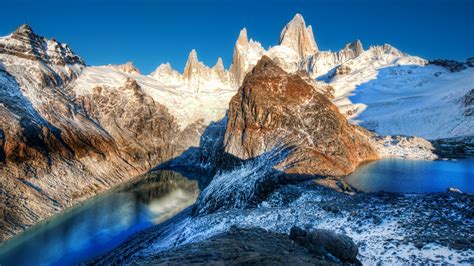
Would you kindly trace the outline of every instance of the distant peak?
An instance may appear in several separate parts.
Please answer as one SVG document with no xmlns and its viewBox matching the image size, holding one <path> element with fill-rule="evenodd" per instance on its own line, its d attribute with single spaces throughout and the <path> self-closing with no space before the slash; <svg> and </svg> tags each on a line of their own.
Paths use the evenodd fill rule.
<svg viewBox="0 0 474 266">
<path fill-rule="evenodd" d="M 347 49 L 351 49 L 354 53 L 355 56 L 357 56 L 364 52 L 363 46 L 360 40 L 358 39 L 350 43 L 346 44 L 344 48 Z"/>
<path fill-rule="evenodd" d="M 192 49 L 190 53 L 189 52 L 188 60 L 187 60 L 183 74 L 183 77 L 186 79 L 191 79 L 196 75 L 193 73 L 197 72 L 200 72 L 200 69 L 204 67 L 204 65 L 198 61 L 198 58 L 197 53 L 195 49 Z"/>
<path fill-rule="evenodd" d="M 138 74 L 142 73 L 133 65 L 133 62 L 129 61 L 124 64 L 118 66 L 118 68 L 122 71 L 126 73 L 133 74 Z"/>
<path fill-rule="evenodd" d="M 248 44 L 248 39 L 247 32 L 246 28 L 243 28 L 240 32 L 236 44 L 242 46 L 247 46 Z"/>
<path fill-rule="evenodd" d="M 280 35 L 280 45 L 289 47 L 293 49 L 301 58 L 305 58 L 306 56 L 311 55 L 318 52 L 318 48 L 314 37 L 313 28 L 310 26 L 306 27 L 305 21 L 301 14 L 297 13 L 293 18 L 283 29 Z"/>
<path fill-rule="evenodd" d="M 292 20 L 288 23 L 296 23 L 305 24 L 304 18 L 303 17 L 300 13 L 296 13 Z"/>
<path fill-rule="evenodd" d="M 194 49 L 192 49 L 189 54 L 188 57 L 188 62 L 198 62 L 198 60 L 197 51 Z"/>
<path fill-rule="evenodd" d="M 27 24 L 23 24 L 14 31 L 17 33 L 33 33 L 33 31 L 31 27 Z"/>
<path fill-rule="evenodd" d="M 213 67 L 213 69 L 220 70 L 222 69 L 223 71 L 224 69 L 223 61 L 221 57 L 218 57 L 216 64 Z"/>
</svg>

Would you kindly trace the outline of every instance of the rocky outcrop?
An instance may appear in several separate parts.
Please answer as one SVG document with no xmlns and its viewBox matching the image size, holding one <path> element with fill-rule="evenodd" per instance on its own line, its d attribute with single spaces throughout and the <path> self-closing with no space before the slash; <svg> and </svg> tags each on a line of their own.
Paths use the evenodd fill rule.
<svg viewBox="0 0 474 266">
<path fill-rule="evenodd" d="M 431 60 L 430 59 L 429 64 L 441 66 L 447 69 L 451 72 L 458 72 L 463 70 L 467 68 L 464 63 L 453 60 L 437 59 L 435 60 Z"/>
<path fill-rule="evenodd" d="M 292 227 L 290 231 L 290 238 L 309 250 L 309 252 L 317 256 L 324 256 L 328 252 L 332 255 L 340 260 L 341 262 L 361 264 L 357 259 L 358 251 L 358 247 L 351 238 L 345 235 L 337 234 L 329 230 L 320 229 L 312 231 L 306 231 L 298 227 Z"/>
<path fill-rule="evenodd" d="M 302 59 L 310 55 L 312 55 L 318 52 L 318 47 L 314 38 L 313 31 L 311 26 L 306 27 L 305 22 L 303 18 L 300 14 L 296 14 L 292 20 L 285 26 L 280 35 L 280 41 L 279 45 L 288 47 L 292 49 L 299 55 L 300 59 Z"/>
<path fill-rule="evenodd" d="M 270 58 L 264 56 L 252 71 L 246 77 L 237 94 L 232 98 L 229 109 L 227 126 L 224 141 L 225 151 L 242 159 L 257 157 L 280 146 L 294 146 L 295 150 L 277 167 L 289 173 L 332 175 L 337 176 L 351 173 L 361 162 L 377 159 L 378 155 L 370 144 L 362 128 L 349 124 L 330 101 L 297 75 L 290 75 L 277 66 Z"/>
<path fill-rule="evenodd" d="M 432 143 L 422 138 L 417 137 L 413 136 L 384 136 L 374 135 L 370 140 L 380 156 L 380 157 L 385 158 L 396 158 L 426 160 L 434 160 L 439 157 L 435 154 L 435 148 Z"/>
<path fill-rule="evenodd" d="M 472 89 L 466 93 L 462 98 L 462 106 L 465 108 L 464 113 L 465 116 L 474 116 L 474 89 Z"/>
<path fill-rule="evenodd" d="M 117 67 L 119 70 L 129 74 L 133 74 L 138 75 L 142 73 L 134 66 L 132 62 L 127 62 L 127 63 L 120 65 L 117 66 Z"/>
<path fill-rule="evenodd" d="M 325 254 L 315 255 L 310 252 L 297 242 L 293 241 L 285 234 L 265 230 L 261 228 L 244 228 L 232 227 L 226 232 L 200 242 L 187 244 L 166 251 L 150 254 L 147 256 L 121 256 L 112 252 L 96 259 L 86 263 L 86 265 L 93 265 L 105 263 L 148 264 L 181 265 L 186 264 L 209 265 L 316 265 L 335 265 L 341 262 Z"/>
</svg>

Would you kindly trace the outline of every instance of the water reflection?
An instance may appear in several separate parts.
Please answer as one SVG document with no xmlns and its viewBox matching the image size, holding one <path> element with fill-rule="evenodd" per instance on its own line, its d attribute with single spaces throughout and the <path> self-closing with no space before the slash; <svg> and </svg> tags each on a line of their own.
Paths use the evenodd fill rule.
<svg viewBox="0 0 474 266">
<path fill-rule="evenodd" d="M 416 160 L 388 159 L 372 162 L 362 166 L 349 176 L 346 180 L 357 189 L 368 192 L 373 192 L 384 191 L 388 192 L 425 193 L 446 191 L 447 188 L 452 187 L 459 188 L 462 192 L 474 193 L 474 158 L 452 161 L 428 161 Z"/>
<path fill-rule="evenodd" d="M 193 203 L 198 195 L 199 191 L 197 182 L 189 180 L 178 173 L 171 171 L 158 171 L 147 175 L 105 194 L 92 199 L 82 205 L 35 226 L 2 245 L 0 252 L 0 265 L 66 265 L 75 264 L 85 259 L 99 255 L 117 246 L 132 234 L 154 224 L 162 222 Z"/>
</svg>

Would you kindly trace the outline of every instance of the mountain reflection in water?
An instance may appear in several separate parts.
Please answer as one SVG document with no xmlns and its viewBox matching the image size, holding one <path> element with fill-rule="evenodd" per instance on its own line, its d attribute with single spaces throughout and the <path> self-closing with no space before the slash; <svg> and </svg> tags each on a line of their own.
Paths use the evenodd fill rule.
<svg viewBox="0 0 474 266">
<path fill-rule="evenodd" d="M 0 265 L 64 265 L 75 264 L 85 259 L 99 255 L 117 246 L 132 234 L 138 231 L 168 219 L 180 211 L 194 203 L 199 193 L 198 183 L 187 178 L 176 172 L 163 170 L 147 174 L 102 195 L 95 197 L 72 209 L 34 226 L 2 245 L 0 251 Z"/>
</svg>

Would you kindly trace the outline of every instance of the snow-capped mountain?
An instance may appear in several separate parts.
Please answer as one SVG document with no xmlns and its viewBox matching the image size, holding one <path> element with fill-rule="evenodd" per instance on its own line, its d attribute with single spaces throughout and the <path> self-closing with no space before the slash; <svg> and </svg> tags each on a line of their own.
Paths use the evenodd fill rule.
<svg viewBox="0 0 474 266">
<path fill-rule="evenodd" d="M 443 138 L 474 135 L 473 96 L 474 67 L 464 67 L 452 69 L 432 64 L 418 57 L 405 54 L 390 45 L 374 46 L 364 51 L 361 41 L 350 42 L 338 52 L 319 51 L 312 27 L 306 25 L 302 16 L 298 14 L 282 29 L 279 44 L 265 50 L 259 42 L 249 39 L 245 28 L 241 30 L 234 47 L 231 67 L 227 71 L 220 57 L 212 68 L 199 61 L 196 50 L 191 51 L 183 74 L 176 71 L 168 63 L 159 65 L 155 71 L 145 76 L 130 63 L 119 65 L 89 66 L 65 44 L 39 36 L 28 25 L 23 25 L 10 35 L 0 38 L 0 170 L 1 210 L 8 215 L 0 222 L 4 228 L 0 239 L 6 239 L 28 226 L 84 199 L 145 171 L 180 154 L 191 146 L 199 146 L 201 134 L 211 122 L 223 119 L 229 108 L 229 103 L 248 74 L 264 55 L 268 57 L 286 72 L 298 74 L 320 92 L 331 98 L 341 112 L 353 121 L 383 134 L 402 134 L 433 138 Z"/>
</svg>

